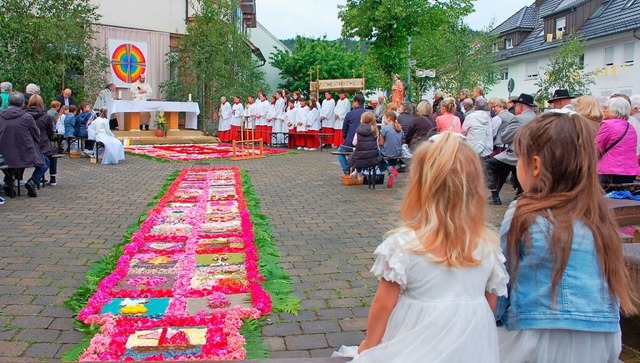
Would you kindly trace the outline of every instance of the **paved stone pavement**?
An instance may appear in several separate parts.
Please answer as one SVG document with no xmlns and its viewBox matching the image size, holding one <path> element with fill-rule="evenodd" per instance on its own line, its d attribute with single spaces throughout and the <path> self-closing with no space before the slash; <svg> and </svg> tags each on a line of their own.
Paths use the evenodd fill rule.
<svg viewBox="0 0 640 363">
<path fill-rule="evenodd" d="M 62 304 L 81 282 L 90 264 L 120 240 L 127 226 L 135 221 L 170 173 L 183 167 L 235 165 L 248 169 L 262 203 L 262 210 L 271 220 L 282 257 L 282 264 L 293 278 L 295 295 L 302 299 L 300 315 L 281 314 L 272 316 L 263 332 L 276 357 L 325 357 L 342 344 L 355 345 L 363 339 L 369 305 L 376 288 L 376 281 L 368 271 L 373 262 L 373 252 L 386 231 L 394 227 L 405 174 L 400 174 L 396 188 L 388 189 L 380 185 L 373 191 L 364 186 L 342 187 L 337 159 L 327 152 L 314 151 L 243 161 L 223 161 L 208 163 L 161 163 L 129 155 L 123 164 L 106 166 L 89 163 L 88 159 L 59 159 L 59 186 L 41 189 L 37 198 L 19 197 L 0 207 L 0 229 L 4 238 L 0 242 L 0 361 L 56 359 L 81 340 L 83 334 L 73 330 L 73 313 Z M 498 225 L 506 207 L 491 207 L 491 222 Z M 504 201 L 510 199 L 512 191 L 505 189 Z"/>
</svg>

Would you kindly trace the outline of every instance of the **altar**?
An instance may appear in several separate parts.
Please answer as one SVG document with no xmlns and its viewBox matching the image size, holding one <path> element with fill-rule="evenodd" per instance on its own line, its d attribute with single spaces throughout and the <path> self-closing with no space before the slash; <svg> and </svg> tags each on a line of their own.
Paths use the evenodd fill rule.
<svg viewBox="0 0 640 363">
<path fill-rule="evenodd" d="M 198 103 L 194 102 L 179 102 L 157 101 L 142 101 L 120 100 L 115 100 L 107 103 L 108 114 L 107 118 L 110 118 L 111 114 L 116 113 L 124 113 L 125 119 L 125 131 L 131 131 L 138 130 L 140 126 L 140 112 L 151 112 L 151 120 L 154 121 L 155 115 L 158 111 L 163 111 L 166 119 L 169 131 L 178 131 L 178 112 L 185 112 L 186 116 L 185 121 L 185 129 L 197 129 L 197 117 L 200 112 Z"/>
</svg>

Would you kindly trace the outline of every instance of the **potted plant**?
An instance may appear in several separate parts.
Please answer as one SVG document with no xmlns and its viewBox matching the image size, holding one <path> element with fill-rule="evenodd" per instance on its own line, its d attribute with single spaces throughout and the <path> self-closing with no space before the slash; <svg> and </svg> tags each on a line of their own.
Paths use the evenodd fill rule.
<svg viewBox="0 0 640 363">
<path fill-rule="evenodd" d="M 167 121 L 165 117 L 163 110 L 159 110 L 156 115 L 156 136 L 159 137 L 166 137 Z"/>
</svg>

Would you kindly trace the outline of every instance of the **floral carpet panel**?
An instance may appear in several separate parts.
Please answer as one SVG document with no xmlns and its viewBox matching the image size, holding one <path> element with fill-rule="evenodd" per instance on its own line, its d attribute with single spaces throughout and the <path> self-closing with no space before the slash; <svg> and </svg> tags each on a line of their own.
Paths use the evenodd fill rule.
<svg viewBox="0 0 640 363">
<path fill-rule="evenodd" d="M 258 268 L 259 256 L 255 241 L 254 228 L 243 192 L 241 174 L 238 168 L 200 168 L 182 170 L 155 207 L 148 212 L 148 217 L 132 235 L 112 273 L 102 280 L 84 308 L 78 313 L 78 320 L 100 329 L 79 357 L 80 361 L 199 360 L 240 360 L 246 358 L 245 337 L 239 332 L 244 321 L 258 319 L 272 311 L 272 299 L 262 286 L 263 279 Z"/>
<path fill-rule="evenodd" d="M 125 151 L 139 155 L 162 159 L 178 161 L 191 161 L 215 159 L 230 159 L 233 155 L 232 145 L 228 144 L 182 144 L 180 145 L 138 145 L 126 147 Z M 290 150 L 285 149 L 263 148 L 263 155 L 267 155 L 282 154 L 290 152 Z M 256 155 L 260 152 L 257 146 L 255 149 L 247 148 L 242 149 L 243 153 Z"/>
</svg>

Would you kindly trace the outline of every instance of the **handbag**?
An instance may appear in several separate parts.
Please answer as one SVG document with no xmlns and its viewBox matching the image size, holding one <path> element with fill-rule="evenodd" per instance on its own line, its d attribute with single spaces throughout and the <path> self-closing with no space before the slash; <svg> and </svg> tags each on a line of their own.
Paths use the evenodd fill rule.
<svg viewBox="0 0 640 363">
<path fill-rule="evenodd" d="M 599 155 L 599 159 L 600 159 L 609 151 L 619 143 L 626 135 L 629 129 L 630 125 L 627 121 L 626 129 L 625 130 L 618 139 L 617 139 L 611 144 L 604 149 Z"/>
</svg>

